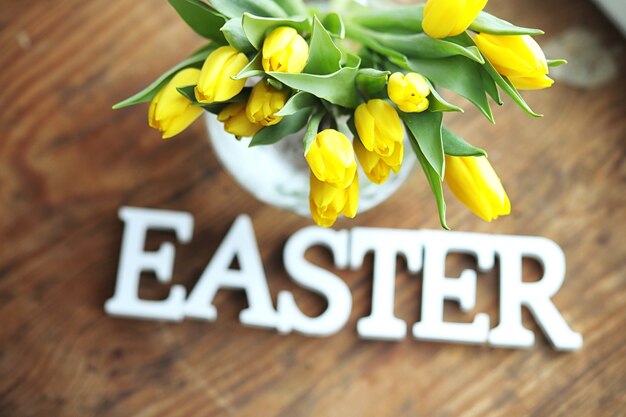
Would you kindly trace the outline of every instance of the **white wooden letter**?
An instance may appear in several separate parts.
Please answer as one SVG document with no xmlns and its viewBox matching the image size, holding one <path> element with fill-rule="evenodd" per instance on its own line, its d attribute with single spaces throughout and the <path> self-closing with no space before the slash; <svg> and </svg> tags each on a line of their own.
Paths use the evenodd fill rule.
<svg viewBox="0 0 626 417">
<path fill-rule="evenodd" d="M 419 232 L 389 229 L 363 228 L 354 228 L 351 234 L 351 268 L 355 270 L 361 267 L 365 256 L 370 251 L 374 251 L 374 263 L 371 314 L 357 321 L 357 331 L 360 336 L 370 339 L 397 340 L 403 339 L 406 335 L 406 322 L 395 317 L 394 312 L 394 300 L 397 256 L 402 254 L 407 260 L 408 271 L 417 274 L 422 266 L 422 245 Z"/>
<path fill-rule="evenodd" d="M 489 315 L 482 313 L 476 314 L 474 321 L 470 323 L 452 323 L 443 321 L 443 306 L 445 298 L 458 301 L 462 311 L 467 312 L 474 308 L 476 295 L 476 272 L 472 270 L 464 270 L 459 278 L 451 279 L 445 276 L 446 255 L 450 252 L 464 253 L 476 255 L 478 268 L 483 271 L 493 268 L 495 256 L 490 236 L 477 234 L 457 232 L 423 231 L 421 236 L 425 245 L 423 280 L 422 308 L 421 321 L 413 326 L 413 333 L 416 338 L 436 341 L 480 344 L 487 341 L 489 332 Z"/>
<path fill-rule="evenodd" d="M 341 278 L 324 269 L 310 263 L 305 258 L 305 252 L 311 247 L 317 245 L 325 245 L 332 251 L 336 268 L 345 269 L 348 263 L 348 231 L 336 231 L 314 227 L 309 227 L 299 231 L 288 240 L 284 250 L 284 261 L 286 270 L 293 280 L 302 286 L 320 294 L 327 299 L 328 307 L 319 317 L 308 317 L 301 312 L 296 303 L 292 293 L 285 291 L 279 293 L 277 306 L 280 317 L 278 330 L 282 333 L 288 333 L 294 331 L 313 336 L 329 336 L 341 330 L 348 321 L 352 306 L 352 299 L 350 290 Z"/>
<path fill-rule="evenodd" d="M 119 209 L 119 217 L 125 224 L 115 292 L 114 296 L 105 303 L 105 310 L 109 315 L 137 318 L 176 321 L 182 320 L 184 316 L 183 309 L 186 292 L 184 287 L 179 285 L 173 285 L 167 299 L 162 301 L 141 300 L 137 297 L 140 278 L 142 272 L 153 272 L 161 283 L 168 283 L 172 279 L 173 264 L 175 251 L 174 245 L 168 242 L 163 243 L 156 252 L 144 252 L 146 234 L 149 229 L 158 230 L 174 230 L 179 242 L 187 243 L 191 240 L 193 232 L 193 218 L 189 213 L 125 207 Z"/>
<path fill-rule="evenodd" d="M 551 301 L 551 297 L 561 288 L 565 275 L 565 257 L 559 246 L 552 241 L 544 238 L 536 237 L 500 236 L 497 245 L 501 263 L 500 282 L 500 324 L 490 332 L 489 342 L 493 347 L 526 348 L 533 345 L 535 338 L 533 333 L 522 325 L 521 306 L 526 306 L 556 349 L 561 350 L 576 350 L 582 347 L 583 339 L 581 335 L 572 331 Z M 544 274 L 541 280 L 536 282 L 522 282 L 522 260 L 524 256 L 536 259 L 543 266 Z"/>
<path fill-rule="evenodd" d="M 188 298 L 185 308 L 185 315 L 192 318 L 214 321 L 217 317 L 217 310 L 212 304 L 213 299 L 220 288 L 241 289 L 245 291 L 250 308 L 241 311 L 239 318 L 242 324 L 253 326 L 275 328 L 277 321 L 277 314 L 273 307 L 251 220 L 247 215 L 240 215 L 234 223 Z M 231 263 L 236 255 L 240 268 L 236 270 L 230 269 Z"/>
</svg>

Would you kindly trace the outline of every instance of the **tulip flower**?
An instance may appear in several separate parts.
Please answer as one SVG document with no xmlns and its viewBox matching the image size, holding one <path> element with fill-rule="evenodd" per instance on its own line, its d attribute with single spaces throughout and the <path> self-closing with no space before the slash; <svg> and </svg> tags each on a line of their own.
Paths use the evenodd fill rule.
<svg viewBox="0 0 626 417">
<path fill-rule="evenodd" d="M 422 25 L 424 32 L 433 38 L 444 38 L 458 35 L 464 32 L 471 24 L 485 6 L 488 0 L 428 0 L 424 9 L 424 13 Z"/>
<path fill-rule="evenodd" d="M 394 152 L 396 145 L 402 143 L 404 138 L 404 132 L 402 123 L 399 116 L 393 106 L 384 100 L 377 99 L 373 99 L 358 106 L 355 112 L 355 125 L 359 136 L 365 148 L 369 151 L 373 151 L 383 157 L 390 157 Z"/>
<path fill-rule="evenodd" d="M 484 220 L 490 222 L 500 216 L 509 214 L 511 209 L 510 202 L 506 193 L 497 175 L 486 157 L 460 157 L 446 156 L 446 164 L 445 181 L 457 198 L 475 214 Z"/>
<path fill-rule="evenodd" d="M 148 118 L 148 122 L 150 126 L 162 132 L 163 140 L 172 137 L 182 132 L 202 114 L 203 110 L 200 106 L 193 106 L 191 101 L 178 92 L 177 88 L 196 84 L 198 80 L 200 73 L 199 69 L 188 68 L 180 71 L 159 91 L 153 99 L 150 105 Z"/>
<path fill-rule="evenodd" d="M 249 61 L 245 54 L 241 53 L 231 46 L 224 46 L 217 49 L 210 54 L 204 63 L 201 72 L 200 78 L 195 89 L 195 95 L 198 102 L 205 103 L 223 102 L 229 100 L 239 94 L 244 87 L 246 80 L 233 80 L 231 77 L 235 76 L 247 65 Z"/>
<path fill-rule="evenodd" d="M 265 40 L 262 49 L 262 65 L 265 71 L 272 72 L 301 73 L 307 64 L 309 49 L 308 45 L 304 38 L 298 34 L 296 30 L 287 26 L 283 26 L 272 30 Z"/>
<path fill-rule="evenodd" d="M 276 116 L 276 113 L 280 111 L 286 103 L 289 97 L 287 92 L 278 90 L 263 81 L 259 81 L 253 88 L 246 108 L 246 114 L 250 122 L 265 126 L 269 126 L 277 124 L 282 120 L 282 116 Z"/>
<path fill-rule="evenodd" d="M 255 135 L 263 126 L 249 121 L 246 115 L 246 109 L 247 103 L 243 102 L 229 104 L 218 114 L 218 120 L 224 123 L 224 127 L 225 131 L 234 135 L 237 137 L 250 137 Z"/>
<path fill-rule="evenodd" d="M 422 112 L 428 109 L 429 101 L 427 98 L 430 93 L 430 89 L 425 79 L 422 75 L 415 73 L 409 73 L 405 75 L 399 72 L 390 75 L 387 88 L 389 97 L 398 107 L 402 111 L 407 113 Z"/>
<path fill-rule="evenodd" d="M 356 170 L 347 189 L 337 188 L 325 182 L 319 180 L 313 172 L 311 172 L 310 179 L 310 209 L 312 217 L 319 226 L 326 227 L 331 227 L 335 222 L 339 215 L 343 213 L 346 217 L 353 218 L 356 216 L 358 205 L 359 187 L 358 176 Z"/>
<path fill-rule="evenodd" d="M 352 182 L 357 168 L 354 150 L 350 141 L 344 134 L 332 129 L 326 129 L 316 135 L 314 140 L 305 156 L 308 163 L 314 175 L 318 180 L 328 184 L 339 189 L 346 189 Z"/>
<path fill-rule="evenodd" d="M 548 77 L 548 65 L 544 54 L 537 42 L 530 35 L 518 35 L 502 36 L 486 34 L 477 34 L 475 39 L 476 44 L 484 55 L 501 75 L 506 76 L 517 89 L 543 89 L 551 86 L 554 81 Z"/>
<path fill-rule="evenodd" d="M 402 142 L 395 146 L 393 154 L 389 157 L 382 157 L 374 152 L 368 151 L 362 144 L 358 138 L 355 138 L 353 143 L 356 156 L 367 177 L 374 183 L 379 184 L 383 184 L 388 178 L 391 170 L 397 174 L 400 170 L 403 158 L 404 147 Z"/>
</svg>

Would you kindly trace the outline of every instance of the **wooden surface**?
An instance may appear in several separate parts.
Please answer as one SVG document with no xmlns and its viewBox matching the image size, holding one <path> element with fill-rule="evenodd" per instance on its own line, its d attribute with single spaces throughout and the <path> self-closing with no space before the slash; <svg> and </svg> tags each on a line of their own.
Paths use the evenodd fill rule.
<svg viewBox="0 0 626 417">
<path fill-rule="evenodd" d="M 449 223 L 458 230 L 547 236 L 562 245 L 568 260 L 566 283 L 553 300 L 569 324 L 584 335 L 584 349 L 573 354 L 553 351 L 529 314 L 524 323 L 538 334 L 536 346 L 525 351 L 421 342 L 409 339 L 396 343 L 359 341 L 355 321 L 370 311 L 372 259 L 359 271 L 340 273 L 353 291 L 354 307 L 348 327 L 333 337 L 318 339 L 241 327 L 236 317 L 246 301 L 240 293 L 222 290 L 216 300 L 220 316 L 215 323 L 193 321 L 171 324 L 107 318 L 102 305 L 113 293 L 122 229 L 116 210 L 123 205 L 190 211 L 196 222 L 192 244 L 177 247 L 174 281 L 191 289 L 235 217 L 243 212 L 252 215 L 273 297 L 280 289 L 292 289 L 303 311 L 313 315 L 324 308 L 323 300 L 291 284 L 280 263 L 285 239 L 311 221 L 261 204 L 241 190 L 215 160 L 201 122 L 173 141 L 162 142 L 146 123 L 147 106 L 112 112 L 109 106 L 137 90 L 202 43 L 163 1 L 36 1 L 0 0 L 0 416 L 286 416 L 617 416 L 626 413 L 626 324 L 625 177 L 626 104 L 624 78 L 597 89 L 583 90 L 561 84 L 545 92 L 525 94 L 532 106 L 547 117 L 534 121 L 509 102 L 495 112 L 498 124 L 492 127 L 473 110 L 447 120 L 451 127 L 476 143 L 487 147 L 514 205 L 513 215 L 491 224 L 482 223 L 449 197 Z M 599 35 L 605 48 L 625 49 L 626 43 L 590 3 L 580 0 L 514 0 L 489 3 L 488 10 L 522 25 L 539 26 L 547 31 L 542 43 L 572 26 L 582 26 Z M 434 202 L 420 173 L 416 172 L 400 192 L 379 208 L 352 221 L 340 221 L 337 227 L 372 226 L 403 228 L 438 228 Z M 400 260 L 396 296 L 396 314 L 411 324 L 419 319 L 421 277 L 410 276 Z M 470 321 L 476 311 L 487 312 L 497 324 L 497 280 L 494 273 L 479 277 L 477 309 L 464 315 L 453 302 L 445 305 L 447 320 Z M 142 297 L 161 298 L 169 290 L 149 276 L 141 281 Z M 450 277 L 475 264 L 473 260 L 452 256 L 447 264 Z M 323 265 L 330 265 L 329 253 L 317 249 L 310 255 Z M 173 238 L 171 234 L 154 234 L 148 247 Z M 524 274 L 531 280 L 540 273 L 531 262 Z M 620 55 L 620 72 L 626 70 L 624 54 Z"/>
</svg>

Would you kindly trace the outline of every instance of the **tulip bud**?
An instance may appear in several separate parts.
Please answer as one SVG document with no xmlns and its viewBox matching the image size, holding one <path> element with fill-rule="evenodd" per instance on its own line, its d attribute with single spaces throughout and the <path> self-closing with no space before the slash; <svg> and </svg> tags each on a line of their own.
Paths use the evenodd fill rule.
<svg viewBox="0 0 626 417">
<path fill-rule="evenodd" d="M 263 126 L 256 123 L 251 123 L 246 116 L 246 107 L 247 105 L 244 101 L 239 103 L 233 103 L 228 105 L 219 113 L 218 118 L 219 121 L 224 123 L 224 127 L 225 131 L 234 135 L 237 137 L 253 137 Z"/>
<path fill-rule="evenodd" d="M 253 88 L 246 108 L 246 114 L 250 122 L 259 124 L 263 126 L 269 126 L 277 124 L 282 120 L 282 116 L 276 116 L 276 113 L 280 111 L 284 106 L 289 98 L 287 92 L 278 90 L 263 81 L 259 81 Z"/>
<path fill-rule="evenodd" d="M 396 111 L 392 105 L 385 101 L 378 99 L 373 99 L 358 106 L 355 112 L 355 125 L 359 136 L 364 146 L 368 151 L 372 151 L 383 157 L 390 157 L 394 152 L 395 146 L 403 142 L 404 136 L 404 132 L 402 123 Z"/>
<path fill-rule="evenodd" d="M 308 45 L 304 38 L 298 34 L 296 30 L 287 26 L 283 26 L 275 29 L 267 36 L 264 42 L 262 50 L 262 64 L 265 71 L 273 72 L 301 73 L 305 67 L 308 59 L 309 51 Z"/>
<path fill-rule="evenodd" d="M 460 157 L 446 156 L 446 162 L 445 181 L 457 198 L 475 214 L 484 220 L 490 222 L 499 216 L 510 214 L 511 206 L 507 195 L 498 177 L 486 157 Z"/>
<path fill-rule="evenodd" d="M 402 111 L 407 113 L 422 112 L 428 109 L 429 103 L 427 97 L 430 93 L 430 89 L 425 79 L 422 75 L 415 73 L 409 73 L 405 75 L 399 72 L 390 75 L 387 89 L 389 97 L 398 107 Z"/>
<path fill-rule="evenodd" d="M 231 46 L 224 46 L 217 49 L 210 54 L 204 63 L 201 72 L 200 78 L 195 89 L 195 95 L 198 102 L 205 103 L 223 102 L 229 100 L 239 94 L 244 87 L 246 80 L 233 80 L 231 77 L 235 76 L 247 65 L 249 61 L 245 54 L 241 53 Z"/>
<path fill-rule="evenodd" d="M 335 187 L 319 180 L 313 172 L 311 172 L 310 179 L 310 209 L 312 217 L 319 226 L 326 227 L 331 227 L 335 222 L 338 216 L 341 214 L 353 219 L 356 215 L 358 207 L 359 187 L 358 176 L 356 170 L 351 182 L 348 187 L 344 189 Z"/>
<path fill-rule="evenodd" d="M 196 84 L 200 73 L 199 69 L 188 68 L 180 71 L 161 89 L 153 99 L 149 109 L 148 122 L 150 126 L 162 132 L 163 139 L 167 139 L 176 135 L 183 131 L 201 115 L 203 111 L 202 107 L 192 105 L 192 102 L 177 91 L 177 88 Z"/>
<path fill-rule="evenodd" d="M 550 87 L 554 81 L 547 76 L 549 71 L 545 55 L 535 40 L 530 35 L 518 35 L 502 36 L 486 34 L 477 34 L 475 39 L 476 44 L 484 55 L 501 75 L 506 76 L 517 89 L 540 89 Z"/>
<path fill-rule="evenodd" d="M 422 25 L 424 32 L 433 38 L 444 38 L 458 35 L 464 32 L 471 24 L 485 6 L 488 0 L 428 0 L 425 7 Z"/>
<path fill-rule="evenodd" d="M 353 148 L 349 139 L 341 133 L 332 129 L 327 129 L 317 134 L 305 157 L 314 175 L 318 180 L 340 189 L 345 189 L 352 183 L 357 167 Z"/>
<path fill-rule="evenodd" d="M 367 150 L 362 144 L 359 139 L 355 138 L 353 143 L 356 156 L 367 177 L 375 184 L 382 184 L 387 180 L 391 170 L 392 170 L 397 174 L 400 170 L 403 158 L 404 147 L 402 142 L 394 147 L 394 153 L 389 157 L 382 157 L 376 153 Z"/>
</svg>

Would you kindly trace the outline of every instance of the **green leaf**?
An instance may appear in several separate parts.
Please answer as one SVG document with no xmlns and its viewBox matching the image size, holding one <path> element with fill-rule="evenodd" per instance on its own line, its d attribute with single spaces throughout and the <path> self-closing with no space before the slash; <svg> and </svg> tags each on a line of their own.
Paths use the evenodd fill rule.
<svg viewBox="0 0 626 417">
<path fill-rule="evenodd" d="M 284 10 L 288 16 L 301 15 L 307 15 L 307 9 L 305 5 L 302 0 L 274 0 L 276 4 L 280 6 Z"/>
<path fill-rule="evenodd" d="M 407 58 L 405 55 L 395 50 L 383 45 L 371 36 L 372 32 L 357 25 L 350 25 L 346 26 L 346 35 L 347 37 L 360 43 L 375 52 L 401 62 L 406 62 Z"/>
<path fill-rule="evenodd" d="M 363 68 L 358 71 L 356 78 L 357 89 L 367 96 L 371 96 L 380 92 L 386 87 L 390 71 L 381 71 L 371 68 Z"/>
<path fill-rule="evenodd" d="M 245 54 L 249 54 L 255 52 L 256 50 L 248 40 L 244 32 L 242 25 L 242 18 L 232 18 L 225 23 L 220 30 L 221 30 L 229 45 Z"/>
<path fill-rule="evenodd" d="M 438 58 L 443 58 L 455 56 L 462 56 L 471 60 L 482 64 L 484 60 L 480 52 L 476 46 L 465 47 L 445 40 L 435 39 L 423 33 L 409 35 L 401 34 L 379 33 L 370 31 L 369 36 L 383 46 L 394 50 L 410 58 L 423 58 L 427 59 Z"/>
<path fill-rule="evenodd" d="M 329 13 L 323 17 L 322 23 L 326 29 L 335 37 L 342 39 L 345 37 L 345 26 L 343 21 L 340 15 L 336 13 Z"/>
<path fill-rule="evenodd" d="M 446 205 L 443 192 L 442 179 L 440 175 L 436 172 L 428 162 L 419 145 L 411 133 L 409 135 L 410 143 L 428 181 L 435 198 L 441 225 L 444 229 L 450 230 L 446 222 Z"/>
<path fill-rule="evenodd" d="M 218 14 L 205 3 L 199 0 L 169 0 L 169 2 L 181 17 L 195 32 L 204 37 L 222 44 L 226 42 L 222 32 L 218 29 L 223 26 L 226 21 L 224 17 Z"/>
<path fill-rule="evenodd" d="M 440 112 L 426 112 L 417 113 L 407 113 L 401 112 L 399 113 L 406 126 L 416 140 L 427 161 L 439 176 L 443 178 L 444 166 L 445 163 L 442 134 L 442 128 L 443 114 Z"/>
<path fill-rule="evenodd" d="M 287 14 L 283 8 L 278 5 L 272 0 L 209 0 L 209 4 L 220 13 L 230 18 L 241 18 L 244 13 L 247 12 L 258 16 L 269 17 L 287 17 Z"/>
<path fill-rule="evenodd" d="M 487 156 L 487 153 L 483 149 L 473 146 L 457 135 L 445 127 L 443 127 L 442 132 L 444 151 L 447 155 L 462 157 L 470 157 Z"/>
<path fill-rule="evenodd" d="M 549 59 L 548 58 L 547 63 L 550 68 L 560 67 L 559 66 L 568 64 L 568 61 L 564 59 Z"/>
<path fill-rule="evenodd" d="M 334 42 L 329 32 L 324 27 L 315 15 L 313 18 L 313 26 L 309 49 L 309 56 L 307 64 L 303 72 L 310 74 L 316 74 L 321 75 L 334 73 L 341 68 L 340 64 L 342 57 L 341 52 Z"/>
<path fill-rule="evenodd" d="M 428 110 L 432 112 L 459 112 L 463 113 L 465 111 L 463 109 L 446 101 L 439 93 L 433 84 L 426 78 L 427 83 L 429 86 L 431 93 L 428 98 L 429 100 L 429 106 Z"/>
<path fill-rule="evenodd" d="M 402 6 L 382 9 L 368 8 L 361 8 L 350 15 L 351 21 L 360 25 L 379 32 L 392 33 L 419 33 L 423 32 L 422 25 L 424 4 Z"/>
<path fill-rule="evenodd" d="M 492 64 L 487 61 L 484 65 L 485 69 L 499 87 L 517 104 L 522 108 L 525 112 L 534 117 L 542 117 L 542 115 L 535 113 L 525 101 L 518 91 L 510 82 L 510 81 L 499 74 Z"/>
<path fill-rule="evenodd" d="M 264 74 L 265 72 L 262 66 L 262 53 L 258 52 L 254 58 L 236 75 L 231 78 L 237 80 L 249 78 L 255 76 L 259 76 Z"/>
<path fill-rule="evenodd" d="M 198 102 L 195 96 L 195 85 L 179 87 L 178 86 L 177 91 L 186 98 L 191 101 L 193 106 L 201 107 L 205 110 L 211 113 L 217 114 L 229 104 L 238 102 L 242 102 L 246 101 L 249 97 L 251 92 L 251 88 L 244 88 L 241 93 L 229 100 L 224 102 L 218 102 L 209 104 L 203 103 Z"/>
<path fill-rule="evenodd" d="M 456 56 L 447 58 L 435 59 L 411 60 L 409 62 L 413 70 L 423 75 L 432 81 L 437 86 L 449 89 L 466 98 L 480 110 L 489 121 L 494 122 L 493 115 L 484 89 L 480 64 L 468 60 L 463 57 Z"/>
<path fill-rule="evenodd" d="M 538 29 L 525 28 L 516 26 L 506 21 L 496 17 L 486 12 L 481 12 L 470 26 L 469 29 L 475 32 L 485 33 L 499 35 L 539 35 L 545 33 Z"/>
<path fill-rule="evenodd" d="M 194 90 L 196 85 L 188 85 L 190 86 L 177 87 L 177 91 L 182 95 L 189 100 L 194 104 L 199 104 L 195 96 L 195 92 Z"/>
<path fill-rule="evenodd" d="M 263 128 L 258 132 L 253 137 L 249 147 L 274 144 L 289 135 L 297 133 L 305 127 L 312 112 L 308 109 L 304 109 L 292 115 L 284 117 L 278 124 Z"/>
<path fill-rule="evenodd" d="M 303 138 L 304 155 L 307 155 L 312 144 L 319 130 L 319 126 L 322 120 L 326 113 L 323 109 L 318 109 L 313 115 L 309 122 Z"/>
<path fill-rule="evenodd" d="M 301 91 L 293 95 L 276 115 L 279 116 L 287 116 L 295 113 L 301 110 L 308 108 L 314 107 L 319 103 L 319 99 L 313 95 L 309 93 Z"/>
<path fill-rule="evenodd" d="M 355 108 L 358 104 L 355 84 L 355 80 L 360 62 L 358 57 L 356 62 L 350 64 L 358 64 L 355 66 L 347 66 L 332 74 L 325 75 L 305 74 L 297 74 L 274 72 L 267 73 L 272 77 L 293 89 L 304 91 L 312 94 L 321 99 L 326 100 L 336 105 L 351 108 Z"/>
<path fill-rule="evenodd" d="M 197 68 L 201 68 L 208 55 L 220 45 L 210 44 L 197 51 L 188 58 L 173 67 L 164 73 L 147 87 L 130 97 L 114 105 L 112 109 L 119 109 L 137 104 L 151 101 L 154 96 L 171 80 L 176 73 L 183 69 L 191 67 Z"/>
<path fill-rule="evenodd" d="M 244 13 L 242 26 L 245 34 L 250 43 L 259 51 L 267 34 L 275 28 L 282 26 L 289 26 L 295 29 L 299 32 L 307 32 L 311 30 L 311 24 L 307 17 L 291 18 L 272 18 L 256 16 L 249 13 Z"/>
<path fill-rule="evenodd" d="M 177 91 L 186 98 L 191 101 L 193 106 L 201 107 L 205 110 L 211 113 L 215 114 L 219 114 L 228 104 L 229 103 L 218 103 L 204 104 L 197 102 L 194 91 L 195 85 L 179 87 L 178 86 Z"/>
<path fill-rule="evenodd" d="M 484 89 L 489 96 L 499 105 L 503 104 L 497 85 L 493 79 L 486 70 L 480 71 Z"/>
</svg>

